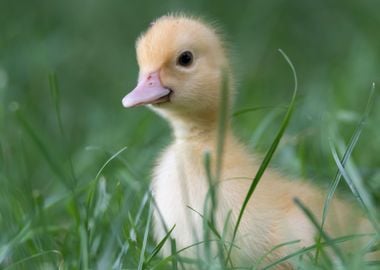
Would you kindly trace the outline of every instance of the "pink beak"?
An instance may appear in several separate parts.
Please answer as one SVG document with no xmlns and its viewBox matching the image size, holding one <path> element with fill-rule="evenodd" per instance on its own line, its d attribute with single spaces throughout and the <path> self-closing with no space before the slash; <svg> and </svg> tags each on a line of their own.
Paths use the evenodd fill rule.
<svg viewBox="0 0 380 270">
<path fill-rule="evenodd" d="M 124 97 L 122 101 L 123 106 L 127 108 L 141 105 L 158 103 L 169 100 L 168 94 L 169 95 L 171 91 L 168 89 L 163 87 L 160 80 L 158 72 L 153 72 L 146 76 L 142 76 L 134 90 L 133 90 Z"/>
</svg>

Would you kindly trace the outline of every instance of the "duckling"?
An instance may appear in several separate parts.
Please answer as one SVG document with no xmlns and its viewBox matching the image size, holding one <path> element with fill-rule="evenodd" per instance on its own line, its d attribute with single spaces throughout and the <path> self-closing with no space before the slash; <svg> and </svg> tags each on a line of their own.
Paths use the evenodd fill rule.
<svg viewBox="0 0 380 270">
<path fill-rule="evenodd" d="M 219 232 L 226 231 L 226 241 L 231 241 L 232 231 L 252 179 L 259 168 L 260 158 L 251 154 L 232 132 L 230 119 L 226 119 L 226 127 L 220 168 L 216 172 L 219 112 L 221 104 L 223 82 L 227 81 L 228 90 L 227 111 L 230 112 L 236 90 L 225 43 L 215 28 L 199 19 L 180 15 L 167 15 L 156 20 L 138 39 L 136 45 L 137 59 L 139 67 L 139 76 L 136 88 L 123 98 L 122 103 L 127 108 L 143 105 L 147 105 L 169 122 L 173 131 L 171 142 L 161 154 L 153 171 L 153 178 L 151 187 L 156 206 L 154 213 L 154 228 L 156 241 L 162 240 L 170 229 L 174 228 L 170 236 L 175 239 L 177 251 L 188 247 L 183 253 L 187 257 L 203 259 L 205 251 L 201 248 L 205 230 L 204 213 L 209 202 L 210 182 L 205 169 L 205 153 L 209 153 L 212 173 L 219 176 L 215 185 L 215 195 L 217 201 L 212 209 L 215 226 Z M 231 260 L 234 266 L 251 266 L 272 248 L 276 245 L 292 240 L 300 240 L 299 247 L 313 244 L 316 233 L 315 227 L 300 209 L 292 201 L 296 196 L 314 213 L 320 217 L 324 196 L 319 189 L 303 181 L 289 181 L 277 171 L 268 168 L 249 202 L 244 214 L 231 251 Z M 333 203 L 330 213 L 334 213 L 333 224 L 327 224 L 326 229 L 339 228 L 340 223 L 351 215 L 350 207 L 338 200 Z M 276 249 L 262 259 L 262 263 L 268 263 L 275 259 L 287 255 L 295 246 Z M 166 256 L 170 255 L 170 244 L 166 243 L 163 252 Z M 290 268 L 290 265 L 284 264 L 277 269 Z"/>
</svg>

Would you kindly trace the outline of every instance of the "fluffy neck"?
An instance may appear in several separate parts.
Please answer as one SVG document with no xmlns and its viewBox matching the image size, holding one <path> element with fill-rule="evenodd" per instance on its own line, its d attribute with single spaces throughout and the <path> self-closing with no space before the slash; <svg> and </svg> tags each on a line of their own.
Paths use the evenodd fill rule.
<svg viewBox="0 0 380 270">
<path fill-rule="evenodd" d="M 177 154 L 185 160 L 189 161 L 188 165 L 192 168 L 193 164 L 198 164 L 200 170 L 204 170 L 204 158 L 206 153 L 210 154 L 211 162 L 211 172 L 215 179 L 219 179 L 223 170 L 223 164 L 227 159 L 233 148 L 235 153 L 240 153 L 241 150 L 238 142 L 233 134 L 229 119 L 225 122 L 223 134 L 220 130 L 218 121 L 208 122 L 203 122 L 199 121 L 195 122 L 181 121 L 170 121 L 174 135 L 174 140 L 172 144 L 177 150 Z M 241 154 L 244 156 L 245 153 Z"/>
<path fill-rule="evenodd" d="M 218 137 L 219 127 L 219 116 L 209 117 L 197 118 L 191 115 L 187 117 L 171 117 L 168 119 L 173 131 L 174 136 L 176 142 L 194 143 L 198 143 L 207 144 L 211 147 L 215 146 Z M 225 130 L 224 131 L 227 136 L 231 133 L 230 122 L 229 118 L 227 118 L 224 126 Z"/>
<path fill-rule="evenodd" d="M 212 137 L 217 134 L 216 129 L 217 131 L 217 123 L 215 122 L 208 123 L 201 121 L 190 121 L 179 119 L 174 120 L 176 121 L 170 121 L 176 141 L 191 141 L 195 140 L 198 141 L 202 141 L 208 138 Z"/>
</svg>

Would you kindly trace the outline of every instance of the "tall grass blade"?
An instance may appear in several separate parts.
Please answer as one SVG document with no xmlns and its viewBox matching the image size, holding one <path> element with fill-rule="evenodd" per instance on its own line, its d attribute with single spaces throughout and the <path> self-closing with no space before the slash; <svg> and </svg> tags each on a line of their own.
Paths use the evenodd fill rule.
<svg viewBox="0 0 380 270">
<path fill-rule="evenodd" d="M 86 229 L 85 224 L 81 224 L 79 227 L 80 247 L 80 257 L 82 269 L 86 270 L 89 269 L 89 246 L 88 235 Z"/>
<path fill-rule="evenodd" d="M 119 155 L 118 158 L 118 159 L 124 166 L 128 172 L 132 177 L 136 179 L 140 179 L 141 177 L 138 172 L 133 169 L 130 165 L 130 161 L 128 160 L 124 157 Z M 114 153 L 103 148 L 102 147 L 89 145 L 90 146 L 86 146 L 85 149 L 87 151 L 99 151 L 106 155 L 111 156 L 115 155 L 114 154 Z M 126 146 L 125 148 L 127 148 Z"/>
<path fill-rule="evenodd" d="M 151 225 L 152 214 L 153 206 L 152 208 L 152 203 L 149 203 L 149 209 L 148 214 L 145 231 L 144 234 L 142 246 L 140 253 L 140 257 L 138 266 L 138 270 L 142 270 L 144 266 L 145 259 L 145 254 L 148 238 L 149 233 Z"/>
<path fill-rule="evenodd" d="M 292 240 L 294 241 L 290 241 L 279 244 L 274 246 L 267 252 L 264 255 L 260 257 L 252 268 L 253 270 L 259 269 L 260 264 L 262 263 L 265 258 L 271 254 L 276 250 L 285 246 L 296 244 L 300 243 L 302 241 L 300 240 Z"/>
<path fill-rule="evenodd" d="M 227 233 L 228 226 L 230 219 L 231 215 L 231 211 L 229 211 L 227 217 L 226 216 L 224 227 L 223 234 L 221 235 L 215 225 L 215 224 L 206 219 L 203 215 L 196 210 L 190 206 L 187 206 L 188 208 L 197 214 L 202 218 L 204 223 L 206 222 L 208 229 L 210 229 L 212 233 L 216 236 L 219 241 L 218 243 L 219 253 L 218 253 L 220 261 L 223 266 L 224 260 L 224 255 L 223 246 L 226 251 L 228 251 L 228 247 L 226 243 L 225 236 Z M 232 260 L 230 260 L 229 262 L 231 266 L 232 264 Z M 205 243 L 206 246 L 209 245 L 207 241 Z M 205 238 L 203 239 L 207 239 L 209 238 Z"/>
<path fill-rule="evenodd" d="M 373 202 L 373 199 L 370 193 L 367 191 L 362 182 L 361 179 L 355 177 L 351 177 L 347 172 L 340 161 L 336 150 L 333 144 L 330 142 L 330 146 L 332 153 L 333 157 L 336 163 L 341 174 L 347 183 L 355 197 L 359 201 L 369 218 L 377 232 L 380 233 L 380 227 L 377 221 L 377 215 L 376 207 Z"/>
<path fill-rule="evenodd" d="M 279 51 L 282 55 L 290 67 L 292 71 L 294 79 L 294 89 L 291 101 L 280 128 L 274 140 L 264 158 L 248 190 L 241 208 L 234 228 L 231 242 L 234 243 L 240 223 L 247 205 L 261 178 L 269 164 L 276 149 L 289 123 L 292 114 L 294 109 L 294 106 L 298 90 L 298 81 L 296 72 L 294 67 L 288 56 L 280 49 Z M 226 265 L 229 260 L 231 255 L 232 249 L 232 245 L 231 245 L 227 254 Z"/>
<path fill-rule="evenodd" d="M 200 241 L 185 247 L 179 250 L 175 250 L 171 255 L 164 258 L 156 265 L 152 267 L 152 270 L 157 268 L 162 269 L 161 266 L 170 261 L 176 261 L 176 257 L 183 252 L 189 249 L 205 244 L 205 242 L 211 242 L 220 241 L 218 240 L 208 240 L 206 241 Z"/>
<path fill-rule="evenodd" d="M 157 255 L 162 248 L 166 242 L 170 237 L 171 234 L 175 227 L 175 224 L 164 237 L 157 245 L 153 250 L 150 256 L 146 259 L 144 264 L 146 265 L 150 265 L 149 264 L 153 258 Z"/>
<path fill-rule="evenodd" d="M 182 262 L 179 260 L 176 244 L 176 240 L 172 238 L 170 239 L 171 243 L 172 263 L 172 269 L 174 270 L 178 270 L 178 262 Z"/>
<path fill-rule="evenodd" d="M 206 173 L 206 177 L 209 188 L 204 203 L 204 218 L 202 215 L 203 225 L 203 233 L 204 239 L 210 239 L 210 229 L 217 235 L 219 240 L 221 237 L 216 228 L 215 223 L 215 209 L 217 209 L 217 202 L 216 183 L 221 180 L 221 175 L 223 159 L 223 155 L 226 135 L 227 128 L 229 124 L 229 110 L 230 106 L 229 91 L 229 79 L 227 70 L 223 70 L 223 78 L 220 97 L 218 116 L 217 143 L 215 157 L 215 165 L 211 164 L 212 160 L 211 154 L 207 151 L 204 155 L 204 166 Z M 204 249 L 204 254 L 208 262 L 212 261 L 212 258 L 210 242 L 205 242 Z M 218 256 L 222 265 L 224 264 L 223 244 L 218 241 Z M 215 167 L 215 171 L 211 170 Z"/>
<path fill-rule="evenodd" d="M 373 83 L 371 89 L 367 103 L 362 117 L 360 121 L 356 127 L 354 132 L 350 140 L 347 148 L 340 162 L 344 168 L 352 153 L 359 139 L 366 122 L 369 116 L 371 110 L 373 106 L 375 90 L 375 83 Z M 338 169 L 335 177 L 333 182 L 331 182 L 328 189 L 328 193 L 325 199 L 322 212 L 322 218 L 320 227 L 323 231 L 326 220 L 328 212 L 332 199 L 337 188 L 339 184 L 342 175 L 340 170 Z M 318 247 L 316 250 L 316 262 L 318 261 L 320 249 Z M 321 242 L 321 231 L 318 237 L 316 242 Z"/>
<path fill-rule="evenodd" d="M 297 256 L 308 253 L 308 252 L 312 251 L 317 248 L 318 243 L 302 248 L 299 250 L 289 254 L 261 268 L 263 270 L 271 269 L 288 260 Z M 353 240 L 362 237 L 367 237 L 370 235 L 368 234 L 357 234 L 353 235 L 348 235 L 329 240 L 328 242 L 321 242 L 320 245 L 325 246 L 331 246 L 333 243 L 334 245 L 338 244 Z"/>
<path fill-rule="evenodd" d="M 45 250 L 47 251 L 42 251 L 25 258 L 18 261 L 2 269 L 5 270 L 10 270 L 14 268 L 27 262 L 37 258 L 44 257 L 51 255 L 55 255 L 59 257 L 59 261 L 57 264 L 58 270 L 64 269 L 63 268 L 64 258 L 62 253 L 58 250 Z"/>
<path fill-rule="evenodd" d="M 9 255 L 9 254 L 13 249 L 16 245 L 18 245 L 31 238 L 31 221 L 25 223 L 25 224 L 15 236 L 9 242 L 5 244 L 3 243 L 0 247 L 0 265 L 4 262 Z"/>
<path fill-rule="evenodd" d="M 173 270 L 177 270 L 178 268 L 178 264 L 177 251 L 175 239 L 174 239 L 170 237 L 170 242 L 171 256 L 168 256 L 171 258 L 172 262 L 172 268 Z M 162 214 L 154 198 L 150 192 L 150 194 L 151 204 L 152 202 L 155 209 L 155 212 L 158 217 L 159 218 L 161 223 L 164 228 L 165 231 L 168 235 L 169 231 L 169 230 L 165 222 Z"/>
<path fill-rule="evenodd" d="M 311 222 L 321 234 L 321 235 L 325 240 L 328 244 L 331 242 L 331 246 L 334 252 L 340 260 L 340 263 L 344 264 L 345 262 L 345 258 L 342 252 L 341 251 L 327 234 L 327 233 L 322 230 L 321 229 L 319 223 L 314 215 L 298 198 L 294 198 L 294 201 L 297 206 L 301 209 Z"/>
<path fill-rule="evenodd" d="M 206 220 L 207 225 L 212 232 L 214 233 L 217 238 L 221 239 L 221 235 L 220 234 L 214 225 L 215 224 L 212 224 L 209 220 L 205 219 L 204 215 L 203 215 L 198 211 L 190 206 L 187 206 L 187 208 L 188 208 L 192 211 L 199 215 L 203 220 Z"/>
<path fill-rule="evenodd" d="M 96 187 L 98 186 L 98 182 L 102 173 L 107 166 L 116 158 L 127 149 L 127 147 L 123 147 L 123 148 L 119 150 L 110 157 L 101 167 L 98 171 L 92 183 L 92 188 L 90 191 L 88 200 L 87 205 L 87 210 L 94 209 L 94 198 L 96 191 Z"/>
<path fill-rule="evenodd" d="M 354 185 L 351 179 L 352 178 L 348 176 L 348 173 L 343 166 L 343 165 L 340 160 L 336 149 L 332 141 L 330 139 L 329 144 L 330 149 L 334 160 L 337 166 L 341 176 L 343 176 L 343 179 L 345 179 L 347 184 L 354 196 L 359 202 L 364 208 L 365 206 L 365 205 L 357 189 Z"/>
<path fill-rule="evenodd" d="M 224 70 L 221 92 L 221 100 L 219 106 L 219 110 L 218 117 L 219 115 L 218 124 L 218 129 L 216 159 L 216 168 L 215 177 L 214 181 L 219 181 L 222 168 L 224 145 L 226 134 L 227 128 L 229 124 L 229 110 L 230 106 L 229 95 L 229 86 L 228 73 Z"/>
<path fill-rule="evenodd" d="M 63 143 L 63 145 L 67 145 L 66 141 L 67 141 L 64 130 L 63 124 L 60 107 L 60 91 L 58 82 L 57 77 L 55 73 L 51 73 L 50 75 L 49 73 L 49 84 L 53 101 L 57 120 L 62 139 Z M 69 169 L 71 177 L 71 186 L 73 190 L 77 182 L 73 164 L 72 158 L 67 149 L 69 148 L 65 147 L 65 154 L 66 154 L 69 165 Z"/>
<path fill-rule="evenodd" d="M 218 179 L 216 178 L 221 176 L 216 176 L 213 178 L 211 166 L 211 156 L 209 152 L 204 153 L 204 165 L 206 172 L 206 177 L 208 184 L 208 191 L 205 198 L 204 203 L 203 209 L 204 215 L 203 215 L 194 209 L 190 206 L 187 207 L 194 211 L 201 216 L 203 223 L 203 239 L 210 239 L 210 230 L 220 239 L 221 237 L 215 226 L 215 216 L 214 214 L 217 207 L 217 201 L 216 194 L 215 190 Z M 205 258 L 207 258 L 207 261 L 211 261 L 212 256 L 211 251 L 211 247 L 210 242 L 205 242 L 204 249 Z M 219 137 L 217 148 L 217 155 L 223 155 L 219 151 L 219 147 L 224 147 L 220 143 L 220 139 Z M 220 245 L 218 245 L 219 251 L 219 255 L 223 255 L 223 251 Z M 217 156 L 218 162 L 222 161 L 221 160 L 221 156 L 219 159 Z M 221 170 L 220 166 L 217 170 Z M 216 172 L 217 175 L 221 173 Z M 224 136 L 221 133 L 220 136 Z"/>
</svg>

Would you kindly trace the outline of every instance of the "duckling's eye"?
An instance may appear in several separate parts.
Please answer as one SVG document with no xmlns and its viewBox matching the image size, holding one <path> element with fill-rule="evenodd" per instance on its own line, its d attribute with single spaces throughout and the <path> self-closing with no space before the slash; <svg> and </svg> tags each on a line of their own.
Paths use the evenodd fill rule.
<svg viewBox="0 0 380 270">
<path fill-rule="evenodd" d="M 181 53 L 177 60 L 177 65 L 179 65 L 183 67 L 187 67 L 191 65 L 193 61 L 193 55 L 190 51 L 186 51 L 182 53 Z"/>
</svg>

